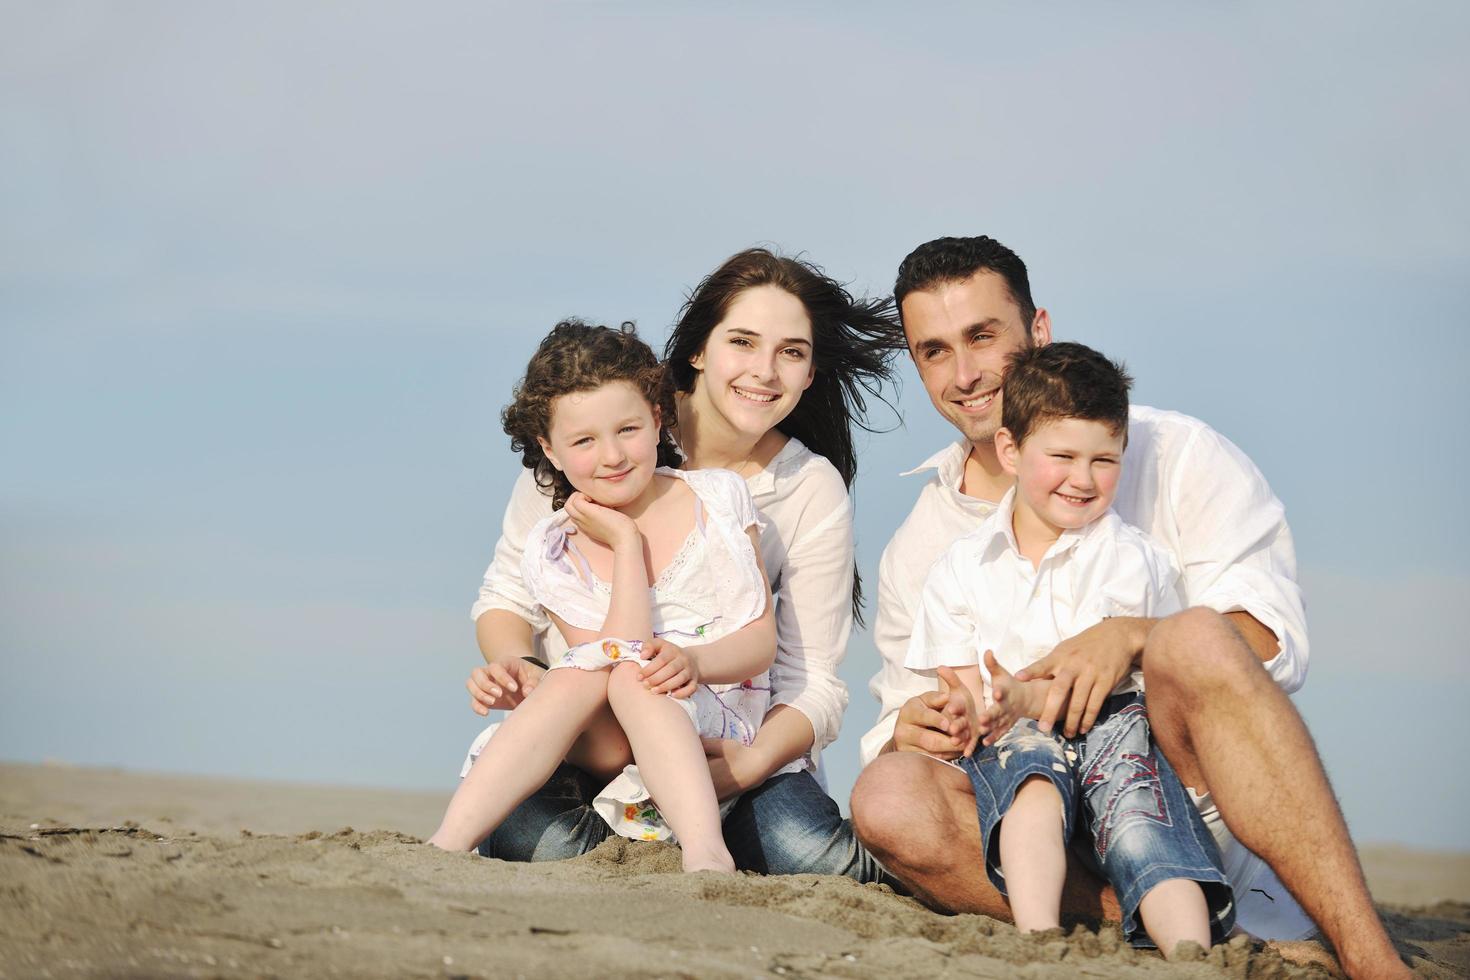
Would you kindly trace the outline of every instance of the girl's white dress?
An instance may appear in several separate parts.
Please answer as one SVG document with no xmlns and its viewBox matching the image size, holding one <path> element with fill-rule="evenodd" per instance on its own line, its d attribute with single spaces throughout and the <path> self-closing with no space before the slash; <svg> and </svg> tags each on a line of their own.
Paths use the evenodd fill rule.
<svg viewBox="0 0 1470 980">
<path fill-rule="evenodd" d="M 685 481 L 696 496 L 696 523 L 674 558 L 661 570 L 649 592 L 654 635 L 686 647 L 704 644 L 732 634 L 761 615 L 769 598 L 747 529 L 762 526 L 745 481 L 733 472 L 719 469 L 684 471 L 661 467 L 655 472 Z M 575 628 L 598 631 L 607 617 L 611 596 L 611 586 L 596 577 L 579 552 L 564 512 L 559 511 L 535 524 L 527 539 L 520 570 L 528 592 L 538 605 Z M 769 706 L 771 693 L 766 672 L 738 684 L 702 684 L 688 699 L 674 699 L 689 715 L 700 737 L 734 739 L 749 746 Z M 672 835 L 651 801 L 634 765 L 630 765 L 594 800 L 594 808 L 620 835 L 645 840 L 665 839 Z M 642 643 L 608 637 L 571 647 L 548 667 L 600 670 L 626 660 L 644 662 Z M 497 726 L 490 727 L 473 744 L 462 774 L 467 772 Z M 799 761 L 781 771 L 800 769 Z"/>
</svg>

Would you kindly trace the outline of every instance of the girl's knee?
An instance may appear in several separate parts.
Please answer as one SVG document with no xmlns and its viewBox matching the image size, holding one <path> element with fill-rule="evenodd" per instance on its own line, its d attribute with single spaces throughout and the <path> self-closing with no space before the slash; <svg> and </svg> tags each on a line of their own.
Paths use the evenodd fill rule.
<svg viewBox="0 0 1470 980">
<path fill-rule="evenodd" d="M 626 699 L 649 694 L 641 679 L 642 666 L 638 662 L 629 661 L 612 666 L 608 672 L 607 683 L 608 695 L 610 699 Z"/>
</svg>

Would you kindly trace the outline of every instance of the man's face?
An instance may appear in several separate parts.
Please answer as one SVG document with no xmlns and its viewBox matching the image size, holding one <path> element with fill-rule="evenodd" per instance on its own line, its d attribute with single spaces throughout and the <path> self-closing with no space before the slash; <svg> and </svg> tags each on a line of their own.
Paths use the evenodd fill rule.
<svg viewBox="0 0 1470 980">
<path fill-rule="evenodd" d="M 1029 345 L 1050 343 L 1050 323 L 1046 311 L 1038 310 L 1033 324 L 1026 324 L 1001 275 L 984 270 L 967 279 L 909 293 L 901 303 L 907 345 L 933 406 L 975 446 L 992 449 L 995 432 L 1001 427 L 1001 386 L 1008 355 Z"/>
</svg>

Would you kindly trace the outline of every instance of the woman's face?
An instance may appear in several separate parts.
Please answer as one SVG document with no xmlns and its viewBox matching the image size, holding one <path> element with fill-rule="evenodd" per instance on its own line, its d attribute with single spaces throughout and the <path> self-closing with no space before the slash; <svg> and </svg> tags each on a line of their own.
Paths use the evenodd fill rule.
<svg viewBox="0 0 1470 980">
<path fill-rule="evenodd" d="M 629 381 L 613 381 L 590 391 L 573 392 L 553 399 L 548 438 L 539 441 L 543 451 L 574 487 L 603 506 L 620 508 L 636 501 L 654 477 L 660 431 L 658 415 L 640 391 Z"/>
<path fill-rule="evenodd" d="M 812 324 L 803 305 L 795 296 L 775 286 L 759 286 L 742 291 L 731 303 L 725 317 L 713 328 L 701 352 L 689 360 L 698 373 L 690 397 L 698 417 L 711 412 L 740 434 L 758 439 L 782 421 L 794 408 L 814 376 Z"/>
</svg>

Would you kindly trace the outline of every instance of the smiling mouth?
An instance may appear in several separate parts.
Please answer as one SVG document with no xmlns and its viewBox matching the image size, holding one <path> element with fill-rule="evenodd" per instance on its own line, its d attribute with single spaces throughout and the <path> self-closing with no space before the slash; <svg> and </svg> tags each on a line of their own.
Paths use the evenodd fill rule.
<svg viewBox="0 0 1470 980">
<path fill-rule="evenodd" d="M 770 394 L 752 391 L 748 389 L 744 389 L 737 386 L 732 386 L 732 390 L 739 396 L 744 399 L 759 404 L 768 404 L 775 401 L 779 396 L 776 394 Z"/>
<path fill-rule="evenodd" d="M 998 388 L 987 393 L 962 400 L 957 400 L 955 403 L 965 410 L 970 411 L 982 410 L 988 408 L 993 402 L 1000 389 Z"/>
<path fill-rule="evenodd" d="M 614 482 L 620 481 L 632 472 L 633 468 L 631 467 L 623 471 L 616 473 L 599 477 L 597 479 Z"/>
<path fill-rule="evenodd" d="M 1086 496 L 1075 496 L 1062 493 L 1058 491 L 1054 494 L 1059 497 L 1068 504 L 1079 507 L 1087 505 L 1096 499 L 1096 495 Z"/>
</svg>

